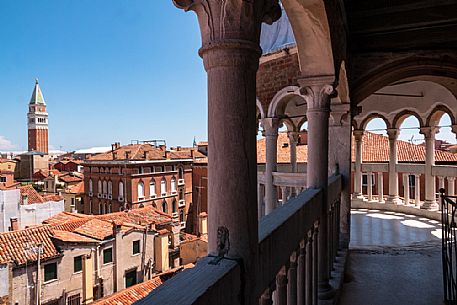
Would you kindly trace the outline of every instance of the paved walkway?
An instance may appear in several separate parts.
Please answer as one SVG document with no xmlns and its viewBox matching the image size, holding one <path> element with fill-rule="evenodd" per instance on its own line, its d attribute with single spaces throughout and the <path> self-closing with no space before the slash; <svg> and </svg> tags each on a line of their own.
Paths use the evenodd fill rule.
<svg viewBox="0 0 457 305">
<path fill-rule="evenodd" d="M 351 237 L 349 261 L 341 296 L 340 305 L 430 305 L 443 305 L 442 297 L 441 234 L 441 224 L 437 221 L 406 214 L 385 211 L 361 209 L 351 211 Z"/>
</svg>

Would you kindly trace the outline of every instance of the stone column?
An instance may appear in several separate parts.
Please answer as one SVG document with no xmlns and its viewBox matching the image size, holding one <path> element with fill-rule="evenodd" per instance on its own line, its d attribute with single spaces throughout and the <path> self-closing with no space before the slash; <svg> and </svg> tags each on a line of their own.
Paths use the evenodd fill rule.
<svg viewBox="0 0 457 305">
<path fill-rule="evenodd" d="M 398 129 L 390 128 L 386 130 L 387 132 L 389 140 L 389 194 L 386 203 L 393 204 L 401 204 L 398 194 L 398 174 L 396 170 L 397 163 L 397 147 Z"/>
<path fill-rule="evenodd" d="M 242 261 L 245 274 L 242 289 L 245 293 L 240 296 L 240 304 L 255 304 L 255 291 L 258 241 L 256 132 L 256 77 L 261 51 L 259 46 L 261 21 L 273 22 L 279 18 L 281 9 L 277 1 L 262 0 L 252 1 L 234 0 L 230 1 L 210 0 L 173 0 L 174 4 L 179 8 L 196 12 L 200 26 L 202 46 L 198 53 L 203 59 L 204 67 L 207 72 L 208 102 L 208 140 L 209 144 L 208 179 L 208 253 L 215 255 L 221 255 Z M 218 245 L 227 238 L 231 246 L 220 250 Z"/>
<path fill-rule="evenodd" d="M 363 144 L 362 140 L 364 131 L 362 130 L 355 130 L 353 131 L 355 142 L 355 163 L 354 186 L 354 191 L 353 198 L 357 198 L 358 199 L 363 200 L 362 187 L 362 156 L 363 150 L 362 152 L 363 147 L 362 144 Z"/>
<path fill-rule="evenodd" d="M 301 240 L 300 245 L 298 252 L 297 263 L 297 304 L 305 304 L 305 300 L 307 292 L 306 289 L 306 285 L 308 284 L 308 280 L 307 275 L 312 271 L 310 270 L 307 271 L 306 258 L 306 242 Z"/>
<path fill-rule="evenodd" d="M 299 79 L 299 83 L 302 88 L 307 105 L 308 133 L 308 153 L 307 176 L 307 182 L 308 188 L 315 189 L 321 189 L 323 194 L 322 207 L 319 230 L 320 231 L 318 244 L 319 246 L 319 280 L 318 287 L 320 299 L 328 299 L 333 297 L 335 292 L 329 282 L 330 275 L 329 264 L 330 255 L 329 250 L 329 228 L 328 213 L 329 209 L 327 197 L 328 181 L 328 150 L 329 138 L 328 134 L 330 103 L 330 95 L 333 91 L 332 84 L 334 80 L 334 76 L 326 77 Z"/>
<path fill-rule="evenodd" d="M 447 195 L 452 196 L 456 195 L 455 194 L 455 177 L 447 177 L 448 185 L 447 191 Z"/>
<path fill-rule="evenodd" d="M 289 131 L 288 133 L 290 152 L 291 173 L 296 173 L 298 172 L 297 161 L 297 151 L 296 153 L 299 136 L 299 132 L 293 131 Z M 291 187 L 290 190 L 290 194 L 292 198 L 297 196 L 297 191 L 295 187 Z"/>
<path fill-rule="evenodd" d="M 384 203 L 383 186 L 383 172 L 378 172 L 378 202 L 380 203 Z"/>
<path fill-rule="evenodd" d="M 425 199 L 421 207 L 425 209 L 435 209 L 439 207 L 436 201 L 436 191 L 435 178 L 432 174 L 432 169 L 435 164 L 435 159 L 434 155 L 435 151 L 435 136 L 438 129 L 435 127 L 424 127 L 420 129 L 420 133 L 424 135 L 425 139 L 426 149 L 425 174 Z"/>
<path fill-rule="evenodd" d="M 273 185 L 273 172 L 277 172 L 277 149 L 278 127 L 279 127 L 278 120 L 273 118 L 266 118 L 262 120 L 262 125 L 264 129 L 264 133 L 266 138 L 266 153 L 265 176 L 265 215 L 268 215 L 277 205 L 278 198 L 276 186 Z"/>
<path fill-rule="evenodd" d="M 352 140 L 352 132 L 350 108 L 350 104 L 343 104 L 336 98 L 337 103 L 332 103 L 331 106 L 329 126 L 329 175 L 340 173 L 342 180 L 341 201 L 339 214 L 339 228 L 340 244 L 344 246 L 348 246 L 350 231 L 350 217 L 352 178 L 352 165 L 351 158 L 352 148 L 351 144 Z"/>
<path fill-rule="evenodd" d="M 306 274 L 306 290 L 305 303 L 303 304 L 309 305 L 313 304 L 313 294 L 315 297 L 314 291 L 315 277 L 315 272 L 317 272 L 316 268 L 314 268 L 315 264 L 315 259 L 317 262 L 317 258 L 318 257 L 314 258 L 314 250 L 313 252 L 314 238 L 313 231 L 309 231 L 307 235 L 306 250 L 308 254 L 306 258 L 306 267 L 308 271 Z"/>
<path fill-rule="evenodd" d="M 403 175 L 403 179 L 404 197 L 404 203 L 405 205 L 409 205 L 410 201 L 410 195 L 409 178 L 409 173 L 404 173 Z"/>
<path fill-rule="evenodd" d="M 258 219 L 260 219 L 263 215 L 264 191 L 264 185 L 262 184 L 258 184 Z"/>
<path fill-rule="evenodd" d="M 368 172 L 367 175 L 367 193 L 368 201 L 372 201 L 373 199 L 373 174 L 372 172 Z"/>
<path fill-rule="evenodd" d="M 285 204 L 287 201 L 288 192 L 287 187 L 283 186 L 285 187 L 281 187 L 281 194 L 282 200 L 282 204 Z"/>
<path fill-rule="evenodd" d="M 420 187 L 420 174 L 415 174 L 415 205 L 418 207 L 420 207 L 420 192 L 421 194 Z"/>
<path fill-rule="evenodd" d="M 287 273 L 288 282 L 287 285 L 287 305 L 297 305 L 297 256 L 295 251 L 290 257 L 289 266 Z"/>
</svg>

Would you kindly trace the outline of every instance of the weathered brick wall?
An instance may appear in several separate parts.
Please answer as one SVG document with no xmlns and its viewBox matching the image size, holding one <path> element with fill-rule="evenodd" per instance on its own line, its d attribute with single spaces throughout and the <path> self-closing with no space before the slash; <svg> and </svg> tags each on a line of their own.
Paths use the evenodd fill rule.
<svg viewBox="0 0 457 305">
<path fill-rule="evenodd" d="M 287 86 L 298 85 L 297 79 L 300 74 L 298 56 L 297 52 L 290 53 L 282 51 L 274 56 L 270 55 L 265 56 L 264 59 L 271 57 L 273 58 L 262 63 L 262 59 L 257 74 L 257 96 L 260 101 L 266 110 L 274 95 L 280 90 Z"/>
</svg>

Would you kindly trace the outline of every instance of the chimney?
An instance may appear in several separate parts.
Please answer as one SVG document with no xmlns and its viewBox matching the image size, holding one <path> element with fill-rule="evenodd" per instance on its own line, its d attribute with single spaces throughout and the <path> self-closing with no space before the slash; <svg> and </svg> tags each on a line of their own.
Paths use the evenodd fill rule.
<svg viewBox="0 0 457 305">
<path fill-rule="evenodd" d="M 156 235 L 154 239 L 155 263 L 155 267 L 156 271 L 161 272 L 163 272 L 169 269 L 169 264 L 168 241 L 168 230 L 164 229 L 157 231 L 157 237 Z"/>
<path fill-rule="evenodd" d="M 206 212 L 203 212 L 198 215 L 199 222 L 198 231 L 199 229 L 198 236 L 205 235 L 208 233 L 207 228 L 207 220 L 208 216 Z"/>
<path fill-rule="evenodd" d="M 181 146 L 177 146 L 176 149 L 177 151 L 181 151 Z"/>
<path fill-rule="evenodd" d="M 190 153 L 192 160 L 194 157 L 194 153 L 195 153 L 194 149 L 191 149 Z"/>
<path fill-rule="evenodd" d="M 144 151 L 144 159 L 147 160 L 148 158 L 149 152 L 148 151 Z"/>
<path fill-rule="evenodd" d="M 129 159 L 130 157 L 130 155 L 131 151 L 125 151 L 125 159 Z"/>
<path fill-rule="evenodd" d="M 161 151 L 165 151 L 166 149 L 166 145 L 160 145 L 159 148 Z"/>
<path fill-rule="evenodd" d="M 28 205 L 28 195 L 26 194 L 22 194 L 22 204 L 24 205 Z"/>
<path fill-rule="evenodd" d="M 164 155 L 165 159 L 169 159 L 169 152 L 167 151 L 166 150 Z"/>
<path fill-rule="evenodd" d="M 113 151 L 112 154 L 113 160 L 116 160 L 117 158 L 117 152 Z"/>
<path fill-rule="evenodd" d="M 18 218 L 16 217 L 11 217 L 10 220 L 11 231 L 16 231 L 20 229 L 19 226 Z"/>
</svg>

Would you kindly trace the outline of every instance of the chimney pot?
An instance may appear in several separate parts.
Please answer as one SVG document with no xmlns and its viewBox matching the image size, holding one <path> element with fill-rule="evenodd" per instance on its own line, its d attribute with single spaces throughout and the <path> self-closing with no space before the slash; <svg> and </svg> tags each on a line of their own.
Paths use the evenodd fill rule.
<svg viewBox="0 0 457 305">
<path fill-rule="evenodd" d="M 16 231 L 19 230 L 19 225 L 17 217 L 11 217 L 10 220 L 11 229 L 12 231 Z"/>
</svg>

